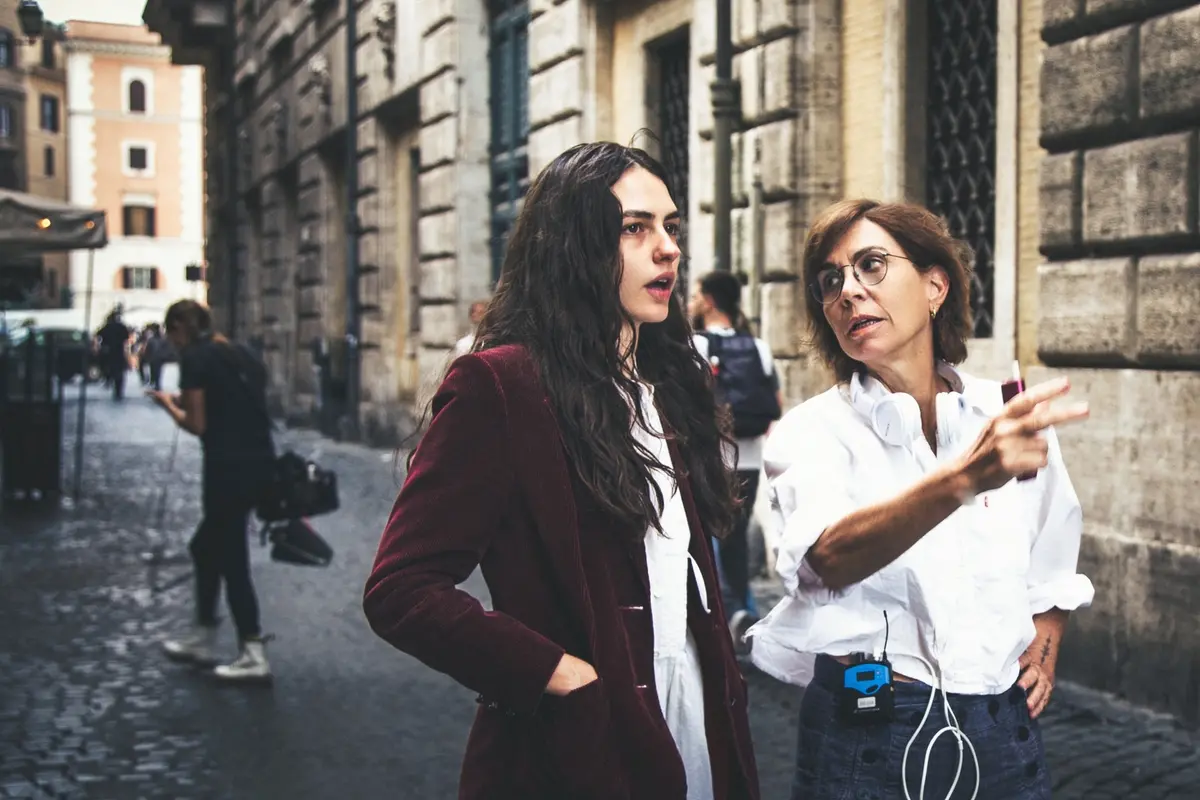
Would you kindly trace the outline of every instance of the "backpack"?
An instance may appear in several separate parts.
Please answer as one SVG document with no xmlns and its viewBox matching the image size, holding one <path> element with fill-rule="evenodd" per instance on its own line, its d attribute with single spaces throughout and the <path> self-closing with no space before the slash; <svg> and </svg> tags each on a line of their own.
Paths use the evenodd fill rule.
<svg viewBox="0 0 1200 800">
<path fill-rule="evenodd" d="M 775 382 L 764 370 L 757 345 L 753 336 L 742 332 L 727 336 L 706 332 L 709 360 L 715 376 L 717 401 L 730 407 L 733 423 L 733 433 L 736 438 L 752 438 L 765 434 L 772 422 L 780 418 L 781 414 Z"/>
</svg>

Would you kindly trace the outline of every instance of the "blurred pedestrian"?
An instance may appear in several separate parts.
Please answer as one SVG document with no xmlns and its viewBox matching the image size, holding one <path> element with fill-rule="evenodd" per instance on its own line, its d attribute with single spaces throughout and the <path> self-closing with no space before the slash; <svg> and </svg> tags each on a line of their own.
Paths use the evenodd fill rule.
<svg viewBox="0 0 1200 800">
<path fill-rule="evenodd" d="M 456 343 L 454 350 L 454 357 L 456 358 L 466 354 L 471 351 L 475 341 L 477 328 L 485 313 L 487 308 L 487 302 L 478 301 L 471 304 L 469 314 L 469 319 L 471 326 L 470 332 L 459 339 Z"/>
<path fill-rule="evenodd" d="M 363 600 L 367 618 L 380 637 L 480 693 L 480 706 L 468 744 L 458 796 L 464 800 L 573 798 L 579 800 L 728 800 L 759 797 L 746 710 L 746 691 L 731 647 L 713 565 L 711 535 L 724 536 L 734 524 L 733 474 L 725 467 L 709 371 L 692 347 L 690 327 L 674 291 L 680 260 L 680 217 L 661 164 L 641 150 L 600 142 L 575 146 L 559 156 L 534 180 L 512 234 L 496 294 L 481 323 L 474 352 L 455 361 L 433 401 L 431 423 L 410 459 L 409 471 L 385 530 Z M 479 566 L 489 587 L 493 610 L 457 587 Z"/>
<path fill-rule="evenodd" d="M 701 278 L 689 303 L 689 312 L 699 333 L 694 338 L 697 350 L 713 369 L 719 402 L 728 404 L 737 443 L 727 459 L 737 470 L 739 509 L 735 524 L 729 536 L 717 544 L 719 571 L 729 625 L 736 647 L 744 653 L 744 634 L 757 618 L 757 611 L 750 588 L 748 532 L 758 491 L 765 434 L 781 414 L 782 398 L 771 352 L 767 344 L 752 335 L 741 309 L 741 281 L 732 273 L 714 270 Z"/>
<path fill-rule="evenodd" d="M 751 632 L 754 664 L 783 681 L 810 682 L 802 700 L 793 800 L 858 796 L 890 800 L 920 796 L 1015 800 L 1050 797 L 1051 785 L 1037 719 L 1049 700 L 1068 612 L 1091 602 L 1094 587 L 1077 569 L 1081 532 L 1081 511 L 1052 426 L 1086 417 L 1087 405 L 1050 409 L 1047 402 L 1068 392 L 1066 381 L 1049 381 L 1003 402 L 1001 385 L 960 372 L 970 334 L 970 250 L 950 236 L 944 221 L 919 206 L 862 201 L 839 202 L 814 220 L 802 259 L 814 345 L 839 382 L 785 415 L 767 440 L 765 470 L 786 524 L 776 565 L 789 595 Z M 1032 481 L 1012 480 L 1034 470 Z"/>
<path fill-rule="evenodd" d="M 96 334 L 99 355 L 103 371 L 107 381 L 111 385 L 114 400 L 124 400 L 124 387 L 127 373 L 130 368 L 129 361 L 128 347 L 131 331 L 123 322 L 121 308 L 117 307 L 110 312 L 105 323 Z"/>
<path fill-rule="evenodd" d="M 168 658 L 208 666 L 218 662 L 218 598 L 222 582 L 239 641 L 240 655 L 230 664 L 215 666 L 215 677 L 230 682 L 261 681 L 272 678 L 259 621 L 259 609 L 251 577 L 247 529 L 251 512 L 271 471 L 274 458 L 271 424 L 266 405 L 266 371 L 260 360 L 248 348 L 232 342 L 212 329 L 209 310 L 193 300 L 179 300 L 168 309 L 165 320 L 166 336 L 179 352 L 180 373 L 178 397 L 159 390 L 148 391 L 180 427 L 200 438 L 203 449 L 203 517 L 189 546 L 195 572 L 196 625 L 190 635 L 162 643 Z"/>
</svg>

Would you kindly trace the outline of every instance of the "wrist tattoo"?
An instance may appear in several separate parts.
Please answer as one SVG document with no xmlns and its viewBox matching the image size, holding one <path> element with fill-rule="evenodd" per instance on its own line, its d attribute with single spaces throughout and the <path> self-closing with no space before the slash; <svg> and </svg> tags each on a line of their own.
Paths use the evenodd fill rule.
<svg viewBox="0 0 1200 800">
<path fill-rule="evenodd" d="M 1049 656 L 1051 651 L 1052 638 L 1048 636 L 1043 645 L 1041 655 L 1041 663 L 1044 664 Z"/>
</svg>

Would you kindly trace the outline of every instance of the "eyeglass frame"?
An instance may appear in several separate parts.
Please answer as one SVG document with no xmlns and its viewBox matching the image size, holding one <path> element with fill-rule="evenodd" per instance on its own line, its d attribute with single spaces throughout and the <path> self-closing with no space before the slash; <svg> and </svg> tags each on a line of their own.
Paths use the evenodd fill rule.
<svg viewBox="0 0 1200 800">
<path fill-rule="evenodd" d="M 856 282 L 864 286 L 872 286 L 879 285 L 886 277 L 890 265 L 888 259 L 894 257 L 909 261 L 915 266 L 919 266 L 915 260 L 907 256 L 891 253 L 881 248 L 865 248 L 857 257 L 853 263 L 841 265 L 828 265 L 819 270 L 813 280 L 808 286 L 810 293 L 823 307 L 835 303 L 845 287 L 845 271 L 848 267 L 854 275 Z M 870 255 L 882 256 L 884 263 L 882 273 L 878 281 L 871 282 L 863 281 L 855 264 Z M 825 300 L 820 289 L 819 277 L 824 273 L 829 271 L 835 271 L 839 273 L 842 283 L 837 292 L 831 299 Z"/>
</svg>

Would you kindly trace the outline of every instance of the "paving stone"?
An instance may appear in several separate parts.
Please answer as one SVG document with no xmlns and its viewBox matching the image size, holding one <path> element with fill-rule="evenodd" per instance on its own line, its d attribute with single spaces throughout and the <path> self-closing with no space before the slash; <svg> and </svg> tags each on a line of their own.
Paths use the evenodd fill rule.
<svg viewBox="0 0 1200 800">
<path fill-rule="evenodd" d="M 309 431 L 286 431 L 281 442 L 335 469 L 347 500 L 342 511 L 314 522 L 338 550 L 335 562 L 322 571 L 273 564 L 257 546 L 251 554 L 265 627 L 279 637 L 269 646 L 276 677 L 273 690 L 251 692 L 217 686 L 197 670 L 162 662 L 158 640 L 188 618 L 190 589 L 183 583 L 160 593 L 150 590 L 155 576 L 140 555 L 156 543 L 144 528 L 166 470 L 171 431 L 167 418 L 136 398 L 118 406 L 97 394 L 89 406 L 85 491 L 79 508 L 26 516 L 0 510 L 0 607 L 7 635 L 0 640 L 0 798 L 61 798 L 207 800 L 326 800 L 381 797 L 454 798 L 467 732 L 476 708 L 472 694 L 372 637 L 360 615 L 360 592 L 398 483 L 387 453 L 323 440 Z M 1042 721 L 1056 799 L 1193 797 L 1200 782 L 1200 759 L 1193 739 L 1162 720 L 1129 713 L 1120 704 L 1062 686 Z M 751 719 L 764 800 L 783 800 L 789 793 L 801 691 L 750 669 Z M 183 549 L 199 515 L 199 453 L 193 440 L 183 438 L 168 482 L 165 545 Z M 777 582 L 756 580 L 760 609 L 769 609 L 780 595 Z M 476 574 L 463 586 L 487 602 L 486 588 Z"/>
</svg>

